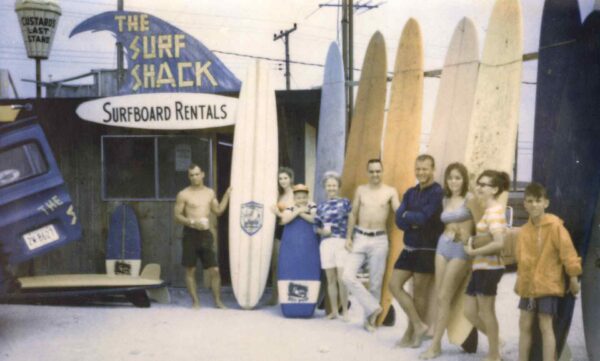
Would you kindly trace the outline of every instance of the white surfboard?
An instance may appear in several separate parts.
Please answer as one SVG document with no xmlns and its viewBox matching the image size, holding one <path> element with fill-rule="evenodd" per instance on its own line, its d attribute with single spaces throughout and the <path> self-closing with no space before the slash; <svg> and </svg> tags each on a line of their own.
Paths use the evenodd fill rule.
<svg viewBox="0 0 600 361">
<path fill-rule="evenodd" d="M 233 148 L 231 179 L 232 194 L 230 199 L 229 224 L 229 250 L 232 285 L 237 302 L 243 309 L 251 309 L 257 304 L 264 291 L 269 270 L 272 250 L 275 224 L 275 216 L 270 209 L 277 201 L 278 137 L 275 93 L 269 79 L 268 68 L 264 63 L 258 61 L 249 67 L 246 79 L 242 85 L 237 109 Z"/>
</svg>

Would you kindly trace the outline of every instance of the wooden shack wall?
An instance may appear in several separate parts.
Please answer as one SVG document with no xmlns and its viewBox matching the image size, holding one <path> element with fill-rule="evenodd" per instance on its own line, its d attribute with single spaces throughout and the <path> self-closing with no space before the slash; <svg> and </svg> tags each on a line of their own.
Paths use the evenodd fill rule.
<svg viewBox="0 0 600 361">
<path fill-rule="evenodd" d="M 73 273 L 104 273 L 106 241 L 110 214 L 120 202 L 102 200 L 101 157 L 101 135 L 163 135 L 167 134 L 190 135 L 190 132 L 148 131 L 104 126 L 81 120 L 75 113 L 76 106 L 88 99 L 76 98 L 54 99 L 0 101 L 1 104 L 33 103 L 33 112 L 22 112 L 20 118 L 36 115 L 45 132 L 72 198 L 75 209 L 83 228 L 83 236 L 81 240 L 66 245 L 19 266 L 16 272 L 20 275 L 31 275 Z M 181 226 L 173 223 L 173 201 L 132 201 L 127 203 L 133 207 L 138 217 L 142 240 L 142 264 L 160 263 L 163 279 L 178 287 L 184 287 L 183 269 L 180 264 L 181 250 Z M 304 171 L 303 149 L 304 139 L 304 121 L 309 118 L 314 122 L 318 117 L 320 91 L 311 91 L 298 94 L 291 92 L 278 92 L 277 98 L 280 127 L 280 163 L 294 167 L 302 180 Z M 198 135 L 209 137 L 213 140 L 213 150 L 217 150 L 216 143 L 219 134 L 227 136 L 232 131 L 231 127 L 227 129 L 220 129 L 218 134 L 214 131 L 193 131 Z M 220 253 L 219 258 L 225 285 L 229 281 L 228 257 Z M 228 185 L 219 183 L 216 178 L 218 163 L 213 168 L 213 184 L 220 195 Z M 221 250 L 227 250 L 226 236 L 218 237 Z M 301 134 L 296 131 L 299 122 L 303 123 Z M 222 224 L 218 233 L 224 233 Z M 221 222 L 226 224 L 226 218 L 222 217 Z"/>
</svg>

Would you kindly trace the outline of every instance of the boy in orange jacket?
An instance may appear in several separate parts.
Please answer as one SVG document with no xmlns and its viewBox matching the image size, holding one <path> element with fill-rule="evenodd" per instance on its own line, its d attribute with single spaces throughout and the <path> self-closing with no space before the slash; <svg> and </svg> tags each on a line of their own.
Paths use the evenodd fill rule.
<svg viewBox="0 0 600 361">
<path fill-rule="evenodd" d="M 549 204 L 546 189 L 538 183 L 530 183 L 525 190 L 524 206 L 529 215 L 529 220 L 520 230 L 516 247 L 516 256 L 518 267 L 515 291 L 521 298 L 519 303 L 520 315 L 519 361 L 528 361 L 531 347 L 533 321 L 538 314 L 543 346 L 543 361 L 556 361 L 556 342 L 553 327 L 553 318 L 557 310 L 558 298 L 564 296 L 565 290 L 565 271 L 569 278 L 569 292 L 575 295 L 579 292 L 579 285 L 577 277 L 582 272 L 581 261 L 573 245 L 570 235 L 563 225 L 563 221 L 555 215 L 544 213 Z"/>
</svg>

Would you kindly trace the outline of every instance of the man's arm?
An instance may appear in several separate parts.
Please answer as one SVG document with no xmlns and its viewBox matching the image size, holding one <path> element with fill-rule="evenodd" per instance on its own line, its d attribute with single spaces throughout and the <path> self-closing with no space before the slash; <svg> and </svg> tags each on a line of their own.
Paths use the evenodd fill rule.
<svg viewBox="0 0 600 361">
<path fill-rule="evenodd" d="M 358 214 L 360 206 L 360 186 L 356 189 L 352 204 L 352 209 L 348 216 L 348 221 L 345 247 L 348 251 L 352 251 L 353 240 L 352 242 L 353 230 L 358 218 Z"/>
<path fill-rule="evenodd" d="M 175 205 L 174 208 L 174 216 L 175 222 L 176 222 L 185 226 L 191 226 L 193 221 L 187 218 L 184 213 L 185 205 L 185 199 L 182 191 L 177 194 Z"/>
<path fill-rule="evenodd" d="M 408 211 L 404 212 L 403 217 L 407 223 L 411 225 L 422 226 L 441 210 L 442 206 L 443 192 L 441 188 L 437 188 L 430 196 L 430 197 L 420 211 Z"/>
<path fill-rule="evenodd" d="M 394 213 L 400 206 L 400 202 L 398 192 L 396 188 L 395 187 L 391 187 L 392 194 L 391 199 L 391 206 Z"/>
<path fill-rule="evenodd" d="M 411 228 L 410 226 L 404 217 L 404 216 L 407 211 L 407 205 L 408 191 L 404 193 L 403 197 L 402 202 L 396 210 L 395 215 L 395 222 L 397 227 L 402 230 L 405 231 Z"/>
<path fill-rule="evenodd" d="M 211 210 L 218 216 L 222 215 L 223 213 L 226 209 L 228 205 L 229 200 L 231 191 L 231 187 L 229 187 L 225 193 L 221 201 L 221 203 L 218 203 L 217 200 L 216 195 L 212 198 L 211 205 Z"/>
</svg>

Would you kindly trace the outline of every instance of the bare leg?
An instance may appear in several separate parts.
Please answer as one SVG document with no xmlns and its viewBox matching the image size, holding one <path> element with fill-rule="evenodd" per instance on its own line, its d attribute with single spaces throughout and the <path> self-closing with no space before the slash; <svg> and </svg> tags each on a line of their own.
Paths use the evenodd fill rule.
<svg viewBox="0 0 600 361">
<path fill-rule="evenodd" d="M 464 303 L 464 314 L 468 321 L 476 328 L 483 333 L 487 334 L 486 330 L 485 325 L 480 317 L 480 312 L 479 305 L 477 301 L 477 298 L 469 295 L 466 295 Z"/>
<path fill-rule="evenodd" d="M 338 290 L 336 272 L 336 268 L 331 268 L 329 269 L 325 269 L 326 276 L 327 280 L 327 297 L 329 298 L 331 309 L 331 313 L 325 316 L 329 319 L 333 319 L 338 317 Z"/>
<path fill-rule="evenodd" d="M 520 330 L 519 343 L 519 361 L 529 361 L 529 356 L 531 348 L 532 340 L 532 330 L 534 317 L 534 313 L 522 310 L 520 312 L 519 326 Z"/>
<path fill-rule="evenodd" d="M 495 311 L 495 296 L 476 296 L 480 307 L 480 316 L 485 327 L 489 345 L 488 355 L 483 361 L 497 361 L 501 360 L 500 352 L 499 329 Z"/>
<path fill-rule="evenodd" d="M 345 322 L 349 322 L 348 311 L 348 291 L 345 285 L 342 280 L 343 268 L 337 268 L 337 283 L 339 291 L 339 298 L 341 303 L 342 311 L 342 317 Z"/>
<path fill-rule="evenodd" d="M 200 302 L 197 293 L 197 289 L 195 275 L 196 267 L 185 267 L 185 279 L 186 287 L 192 299 L 192 308 L 196 309 L 200 308 Z"/>
<path fill-rule="evenodd" d="M 210 280 L 210 285 L 214 299 L 215 304 L 217 308 L 224 309 L 228 308 L 222 303 L 221 296 L 221 280 L 218 267 L 214 267 L 207 270 L 209 273 Z"/>
<path fill-rule="evenodd" d="M 434 275 L 422 273 L 413 273 L 414 281 L 414 302 L 415 308 L 421 320 L 425 320 L 428 304 L 429 302 L 427 297 L 430 289 L 430 285 Z M 415 335 L 412 346 L 414 348 L 420 347 L 422 340 L 428 330 L 428 326 L 422 334 L 418 327 L 415 327 Z M 412 322 L 414 326 L 416 323 Z"/>
<path fill-rule="evenodd" d="M 408 271 L 395 269 L 392 274 L 390 285 L 390 290 L 393 295 L 407 315 L 409 320 L 407 331 L 402 338 L 397 344 L 400 347 L 408 347 L 412 345 L 417 337 L 420 339 L 427 329 L 427 325 L 422 320 L 415 307 L 412 296 L 403 289 L 404 285 L 414 274 Z M 410 330 L 412 335 L 408 335 Z M 409 337 L 411 341 L 407 343 Z"/>
<path fill-rule="evenodd" d="M 459 286 L 467 275 L 468 269 L 468 265 L 466 261 L 459 259 L 453 259 L 447 262 L 444 256 L 436 255 L 436 280 L 437 302 L 437 319 L 434 330 L 434 335 L 431 346 L 426 351 L 420 355 L 420 359 L 431 359 L 441 355 L 441 341 L 449 322 L 451 302 L 456 294 Z"/>
<path fill-rule="evenodd" d="M 554 333 L 552 315 L 540 313 L 538 313 L 539 322 L 539 326 L 541 331 L 543 344 L 543 361 L 556 361 L 556 341 Z"/>
<path fill-rule="evenodd" d="M 278 299 L 278 282 L 277 284 L 278 259 L 280 244 L 280 240 L 275 239 L 273 245 L 273 249 L 271 261 L 271 272 L 272 294 L 268 304 L 273 306 L 278 304 Z"/>
</svg>

